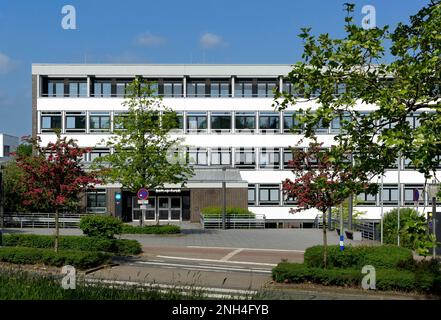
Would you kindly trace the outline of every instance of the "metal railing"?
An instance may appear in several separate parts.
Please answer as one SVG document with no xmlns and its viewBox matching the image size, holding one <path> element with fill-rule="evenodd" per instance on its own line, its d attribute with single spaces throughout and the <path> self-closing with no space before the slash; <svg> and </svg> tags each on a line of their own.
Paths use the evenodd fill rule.
<svg viewBox="0 0 441 320">
<path fill-rule="evenodd" d="M 225 221 L 225 229 L 265 229 L 265 215 L 261 214 L 255 214 L 253 215 L 227 215 Z M 200 223 L 204 229 L 222 229 L 223 225 L 222 215 L 216 216 L 205 216 L 201 214 Z"/>
<path fill-rule="evenodd" d="M 359 220 L 358 223 L 352 223 L 352 230 L 355 231 L 361 232 L 362 238 L 368 240 L 380 241 L 380 236 L 381 238 L 379 227 L 380 220 Z M 323 229 L 322 216 L 318 215 L 314 221 L 314 227 L 319 229 Z M 337 228 L 338 230 L 340 227 L 340 221 L 337 219 L 332 219 L 332 225 L 333 229 Z M 348 230 L 348 222 L 343 223 L 344 230 Z"/>
<path fill-rule="evenodd" d="M 55 213 L 4 213 L 4 226 L 7 227 L 30 228 L 55 228 Z M 79 224 L 81 217 L 88 214 L 68 213 L 59 213 L 59 228 L 79 228 Z"/>
</svg>

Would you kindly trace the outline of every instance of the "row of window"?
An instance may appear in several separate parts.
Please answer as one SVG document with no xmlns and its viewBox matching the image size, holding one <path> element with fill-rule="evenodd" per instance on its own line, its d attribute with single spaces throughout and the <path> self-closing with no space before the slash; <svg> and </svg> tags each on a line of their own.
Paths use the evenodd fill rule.
<svg viewBox="0 0 441 320">
<path fill-rule="evenodd" d="M 274 97 L 274 91 L 278 90 L 279 84 L 279 80 L 275 78 L 269 79 L 244 79 L 238 78 L 234 80 L 234 87 L 231 79 L 205 79 L 201 78 L 197 79 L 189 78 L 177 78 L 175 79 L 145 79 L 151 82 L 150 86 L 154 94 L 170 97 L 230 97 L 234 95 L 234 97 Z M 125 97 L 127 92 L 127 87 L 134 79 L 100 79 L 90 78 L 90 85 L 89 89 L 87 78 L 52 78 L 42 77 L 41 96 L 46 97 L 88 97 L 88 90 L 90 97 Z M 289 90 L 288 82 L 283 88 Z"/>
<path fill-rule="evenodd" d="M 283 194 L 281 187 L 281 185 L 273 184 L 249 184 L 248 189 L 248 205 L 252 206 L 257 205 L 263 206 L 268 205 L 274 206 L 297 205 L 296 200 Z M 398 185 L 388 184 L 389 185 L 384 185 L 377 195 L 370 195 L 362 193 L 357 196 L 357 201 L 359 206 L 380 206 L 382 202 L 384 206 L 394 206 L 398 205 L 399 194 L 398 193 Z M 431 205 L 431 201 L 428 197 L 423 185 L 401 185 L 401 206 L 427 206 Z M 441 200 L 438 200 L 437 204 L 441 204 Z"/>
<path fill-rule="evenodd" d="M 269 111 L 253 112 L 243 112 L 239 111 L 233 112 L 216 111 L 208 112 L 176 111 L 177 119 L 176 128 L 179 132 L 192 133 L 290 133 L 302 134 L 303 130 L 297 126 L 298 122 L 295 112 L 273 112 Z M 98 132 L 112 132 L 115 128 L 112 126 L 113 122 L 113 118 L 119 115 L 124 115 L 124 112 L 117 113 L 108 111 L 96 112 L 87 112 L 83 111 L 75 112 L 64 112 L 41 111 L 40 132 L 50 132 L 56 129 L 62 129 L 64 133 L 75 132 L 89 133 Z M 328 127 L 320 123 L 316 126 L 315 131 L 318 134 L 335 134 L 339 132 L 341 127 L 341 122 L 339 118 L 334 118 Z M 419 122 L 418 115 L 411 115 L 406 118 L 413 129 L 419 126 Z"/>
</svg>

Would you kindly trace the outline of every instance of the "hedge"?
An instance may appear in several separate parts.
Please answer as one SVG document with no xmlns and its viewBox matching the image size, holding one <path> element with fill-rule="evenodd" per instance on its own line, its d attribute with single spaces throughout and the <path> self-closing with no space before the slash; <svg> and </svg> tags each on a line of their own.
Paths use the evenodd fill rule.
<svg viewBox="0 0 441 320">
<path fill-rule="evenodd" d="M 78 236 L 60 236 L 59 249 L 64 250 L 95 251 L 103 251 L 123 255 L 127 255 L 138 254 L 142 251 L 141 246 L 138 241 L 134 240 L 118 239 L 109 239 Z M 44 248 L 54 248 L 54 237 L 47 235 L 21 234 L 8 234 L 3 236 L 3 242 L 4 246 L 17 247 Z"/>
<path fill-rule="evenodd" d="M 227 207 L 226 210 L 226 214 L 227 216 L 234 215 L 244 216 L 248 217 L 253 218 L 255 217 L 255 213 L 252 212 L 245 208 L 233 207 Z M 222 216 L 222 208 L 220 207 L 206 207 L 201 210 L 202 215 L 205 217 L 217 217 Z"/>
<path fill-rule="evenodd" d="M 272 271 L 272 277 L 277 282 L 302 283 L 306 283 L 310 282 L 325 285 L 361 287 L 361 282 L 365 274 L 361 274 L 361 269 L 341 269 L 337 268 L 331 269 L 325 269 L 305 266 L 305 264 L 283 262 L 277 265 Z M 407 270 L 387 269 L 376 269 L 376 289 L 381 291 L 392 290 L 409 292 L 414 291 L 441 294 L 441 278 L 440 274 L 426 272 L 424 273 L 416 273 Z"/>
<path fill-rule="evenodd" d="M 328 246 L 327 255 L 327 268 L 353 268 L 360 269 L 365 265 L 372 265 L 376 268 L 396 268 L 399 263 L 413 261 L 413 255 L 411 250 L 405 248 L 392 245 L 376 246 L 347 246 L 342 252 L 339 247 L 340 246 L 333 245 Z M 309 267 L 323 268 L 323 246 L 320 245 L 307 248 L 304 255 L 304 263 Z"/>
<path fill-rule="evenodd" d="M 123 225 L 122 232 L 124 234 L 176 234 L 181 233 L 181 229 L 179 226 L 173 225 L 161 225 L 141 226 Z"/>
<path fill-rule="evenodd" d="M 108 262 L 110 258 L 110 254 L 97 251 L 93 252 L 87 251 L 64 250 L 57 253 L 52 249 L 31 248 L 19 247 L 2 247 L 0 250 L 0 261 L 16 264 L 42 264 L 59 267 L 66 265 L 71 265 L 79 269 L 86 269 L 98 266 Z"/>
<path fill-rule="evenodd" d="M 121 234 L 122 230 L 123 222 L 119 219 L 115 217 L 108 215 L 102 215 L 99 214 L 95 215 L 89 215 L 83 216 L 80 220 L 79 226 L 85 235 L 92 237 L 97 237 L 109 239 L 114 239 L 114 234 Z"/>
</svg>

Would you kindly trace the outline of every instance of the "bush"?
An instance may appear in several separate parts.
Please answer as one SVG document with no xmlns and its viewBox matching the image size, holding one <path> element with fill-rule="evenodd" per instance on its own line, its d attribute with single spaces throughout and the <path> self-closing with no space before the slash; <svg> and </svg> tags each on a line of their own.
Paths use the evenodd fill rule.
<svg viewBox="0 0 441 320">
<path fill-rule="evenodd" d="M 328 246 L 327 261 L 328 268 L 354 268 L 361 269 L 365 265 L 372 265 L 376 268 L 396 268 L 398 264 L 403 261 L 413 261 L 413 255 L 411 250 L 404 248 L 391 245 L 379 246 L 348 246 L 341 252 L 339 246 L 331 245 L 333 246 Z M 320 245 L 307 248 L 304 255 L 304 261 L 307 267 L 323 268 L 323 246 Z"/>
<path fill-rule="evenodd" d="M 122 221 L 112 216 L 108 215 L 88 215 L 82 217 L 80 221 L 80 228 L 86 236 L 95 237 L 110 239 L 113 239 L 115 234 L 121 234 L 123 225 Z"/>
<path fill-rule="evenodd" d="M 326 269 L 309 267 L 304 264 L 282 262 L 278 264 L 272 271 L 272 278 L 277 282 L 306 283 L 310 282 L 325 285 L 361 287 L 361 282 L 364 276 L 361 272 L 361 269 Z M 429 293 L 441 293 L 441 277 L 437 274 L 426 273 L 416 274 L 410 271 L 405 270 L 387 269 L 376 269 L 376 289 L 384 291 L 388 290 L 407 291 L 405 292 L 414 291 Z"/>
<path fill-rule="evenodd" d="M 122 233 L 125 234 L 177 234 L 181 232 L 181 230 L 179 226 L 173 225 L 162 225 L 142 226 L 144 227 L 137 226 L 133 226 L 124 224 L 122 229 Z"/>
<path fill-rule="evenodd" d="M 229 216 L 233 215 L 237 215 L 249 218 L 255 218 L 255 214 L 252 212 L 245 208 L 231 207 L 227 207 L 226 210 L 226 215 Z M 222 208 L 220 207 L 206 207 L 201 210 L 202 215 L 205 217 L 221 217 L 222 215 Z"/>
<path fill-rule="evenodd" d="M 142 251 L 139 242 L 135 240 L 94 238 L 81 236 L 61 236 L 59 246 L 61 250 L 97 251 L 102 251 L 125 255 L 138 254 Z M 50 249 L 54 247 L 54 237 L 46 235 L 20 234 L 9 234 L 3 236 L 3 242 L 4 246 L 15 247 L 44 248 Z"/>
<path fill-rule="evenodd" d="M 51 249 L 30 248 L 20 247 L 2 247 L 0 250 L 0 261 L 16 264 L 42 264 L 59 267 L 66 265 L 71 265 L 79 269 L 85 269 L 95 267 L 107 262 L 111 258 L 109 254 L 98 252 L 67 250 L 56 253 Z"/>
</svg>

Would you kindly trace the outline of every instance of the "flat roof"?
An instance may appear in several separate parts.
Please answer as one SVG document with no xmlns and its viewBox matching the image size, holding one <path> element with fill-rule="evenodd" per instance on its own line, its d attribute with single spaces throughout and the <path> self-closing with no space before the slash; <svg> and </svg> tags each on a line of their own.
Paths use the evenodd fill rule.
<svg viewBox="0 0 441 320">
<path fill-rule="evenodd" d="M 274 77 L 286 75 L 292 70 L 291 64 L 56 64 L 34 63 L 32 66 L 32 74 L 37 75 L 60 76 L 78 76 L 94 75 L 104 77 L 109 76 L 121 77 L 138 75 L 142 76 L 161 77 L 185 76 L 196 77 L 202 77 L 206 76 L 215 77 L 228 77 L 232 76 L 247 77 Z"/>
</svg>

